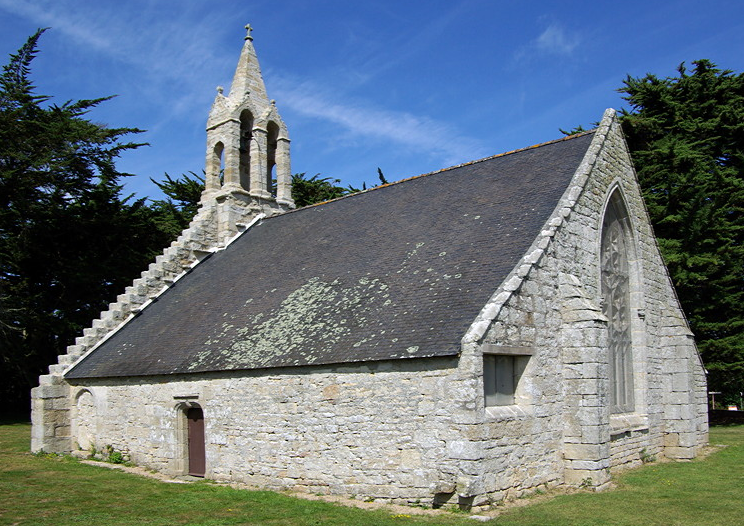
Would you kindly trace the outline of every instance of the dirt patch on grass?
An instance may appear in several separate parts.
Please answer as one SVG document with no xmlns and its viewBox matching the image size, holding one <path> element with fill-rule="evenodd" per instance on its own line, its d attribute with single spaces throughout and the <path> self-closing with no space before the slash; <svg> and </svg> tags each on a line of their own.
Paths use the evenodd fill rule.
<svg viewBox="0 0 744 526">
<path fill-rule="evenodd" d="M 201 479 L 192 478 L 194 480 L 190 480 L 186 477 L 178 478 L 174 478 L 158 472 L 137 466 L 128 466 L 121 464 L 116 464 L 93 460 L 81 460 L 81 463 L 111 469 L 117 470 L 138 475 L 168 483 L 187 483 L 196 481 Z"/>
<path fill-rule="evenodd" d="M 452 511 L 445 509 L 437 509 L 408 505 L 393 504 L 385 501 L 375 500 L 364 500 L 335 495 L 320 495 L 305 493 L 297 491 L 286 491 L 281 493 L 293 497 L 307 500 L 322 501 L 367 510 L 386 510 L 395 515 L 429 515 L 452 514 Z M 205 480 L 199 478 L 186 476 L 172 477 L 165 474 L 137 466 L 129 466 L 87 459 L 80 462 L 108 469 L 112 469 L 134 474 L 168 483 L 191 483 Z M 233 482 L 225 483 L 207 481 L 216 485 L 230 487 L 235 489 L 244 490 L 260 491 L 262 488 L 246 484 Z"/>
</svg>

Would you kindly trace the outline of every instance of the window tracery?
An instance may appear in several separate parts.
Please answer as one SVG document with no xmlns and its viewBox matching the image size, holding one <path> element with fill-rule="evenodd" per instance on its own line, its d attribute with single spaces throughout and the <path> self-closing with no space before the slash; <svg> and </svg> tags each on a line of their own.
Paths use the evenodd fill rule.
<svg viewBox="0 0 744 526">
<path fill-rule="evenodd" d="M 633 411 L 632 350 L 630 311 L 630 277 L 628 251 L 629 233 L 627 229 L 627 214 L 617 192 L 610 199 L 603 222 L 601 249 L 601 284 L 603 300 L 603 314 L 608 318 L 610 377 L 610 402 L 613 413 Z"/>
</svg>

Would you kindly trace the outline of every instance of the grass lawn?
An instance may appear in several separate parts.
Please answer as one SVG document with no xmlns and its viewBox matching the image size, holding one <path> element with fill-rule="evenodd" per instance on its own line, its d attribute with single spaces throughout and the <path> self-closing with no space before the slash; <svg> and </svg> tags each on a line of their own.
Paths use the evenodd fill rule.
<svg viewBox="0 0 744 526">
<path fill-rule="evenodd" d="M 499 517 L 497 525 L 645 525 L 674 526 L 678 525 L 733 526 L 744 524 L 744 426 L 712 427 L 709 435 L 711 445 L 728 445 L 704 459 L 690 462 L 675 462 L 653 463 L 625 473 L 615 479 L 617 489 L 600 493 L 583 493 L 559 496 L 546 502 L 511 511 Z"/>
<path fill-rule="evenodd" d="M 220 525 L 243 524 L 281 525 L 325 525 L 478 524 L 463 514 L 445 512 L 436 516 L 411 517 L 383 510 L 368 511 L 321 502 L 298 499 L 275 493 L 239 490 L 207 483 L 169 484 L 134 475 L 87 465 L 65 457 L 31 455 L 28 451 L 30 431 L 29 424 L 0 424 L 0 525 L 96 525 L 135 524 L 158 525 Z M 711 443 L 729 445 L 704 460 L 684 463 L 654 463 L 619 476 L 617 490 L 600 493 L 580 493 L 537 500 L 529 505 L 507 510 L 489 523 L 497 525 L 725 525 L 744 524 L 744 426 L 712 428 Z"/>
</svg>

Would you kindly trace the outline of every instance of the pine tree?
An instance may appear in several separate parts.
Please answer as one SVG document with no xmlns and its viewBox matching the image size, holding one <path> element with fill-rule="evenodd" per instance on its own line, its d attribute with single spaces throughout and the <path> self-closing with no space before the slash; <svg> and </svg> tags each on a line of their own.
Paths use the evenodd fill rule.
<svg viewBox="0 0 744 526">
<path fill-rule="evenodd" d="M 694 61 L 691 73 L 681 64 L 676 77 L 662 78 L 649 74 L 642 78 L 627 77 L 621 91 L 632 109 L 623 113 L 622 122 L 660 247 L 683 307 L 688 317 L 709 374 L 709 390 L 725 392 L 729 398 L 736 399 L 744 387 L 744 75 L 721 70 L 708 60 Z"/>
<path fill-rule="evenodd" d="M 352 193 L 349 189 L 342 187 L 336 185 L 341 181 L 339 179 L 319 178 L 320 173 L 308 178 L 304 172 L 292 175 L 292 197 L 297 207 L 301 207 L 337 198 Z"/>
<path fill-rule="evenodd" d="M 204 178 L 193 172 L 174 178 L 165 172 L 165 180 L 161 181 L 151 180 L 165 195 L 166 199 L 153 200 L 150 207 L 154 215 L 153 219 L 158 229 L 168 234 L 174 239 L 187 227 L 192 219 L 197 213 L 204 188 Z"/>
</svg>

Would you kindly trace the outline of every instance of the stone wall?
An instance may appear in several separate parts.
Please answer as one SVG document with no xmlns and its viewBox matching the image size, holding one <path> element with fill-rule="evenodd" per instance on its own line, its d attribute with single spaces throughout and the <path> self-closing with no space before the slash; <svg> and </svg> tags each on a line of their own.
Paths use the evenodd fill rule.
<svg viewBox="0 0 744 526">
<path fill-rule="evenodd" d="M 293 489 L 316 493 L 332 493 L 390 499 L 400 502 L 432 504 L 435 494 L 451 494 L 457 489 L 460 458 L 471 458 L 461 425 L 456 420 L 458 391 L 472 392 L 467 378 L 457 369 L 457 358 L 394 361 L 332 367 L 326 366 L 123 381 L 98 380 L 72 387 L 76 391 L 92 393 L 94 404 L 79 405 L 72 425 L 95 428 L 95 447 L 99 450 L 109 446 L 129 455 L 134 463 L 172 474 L 186 473 L 185 436 L 182 426 L 184 404 L 198 404 L 205 413 L 207 477 L 219 481 L 236 481 L 273 489 Z"/>
</svg>

